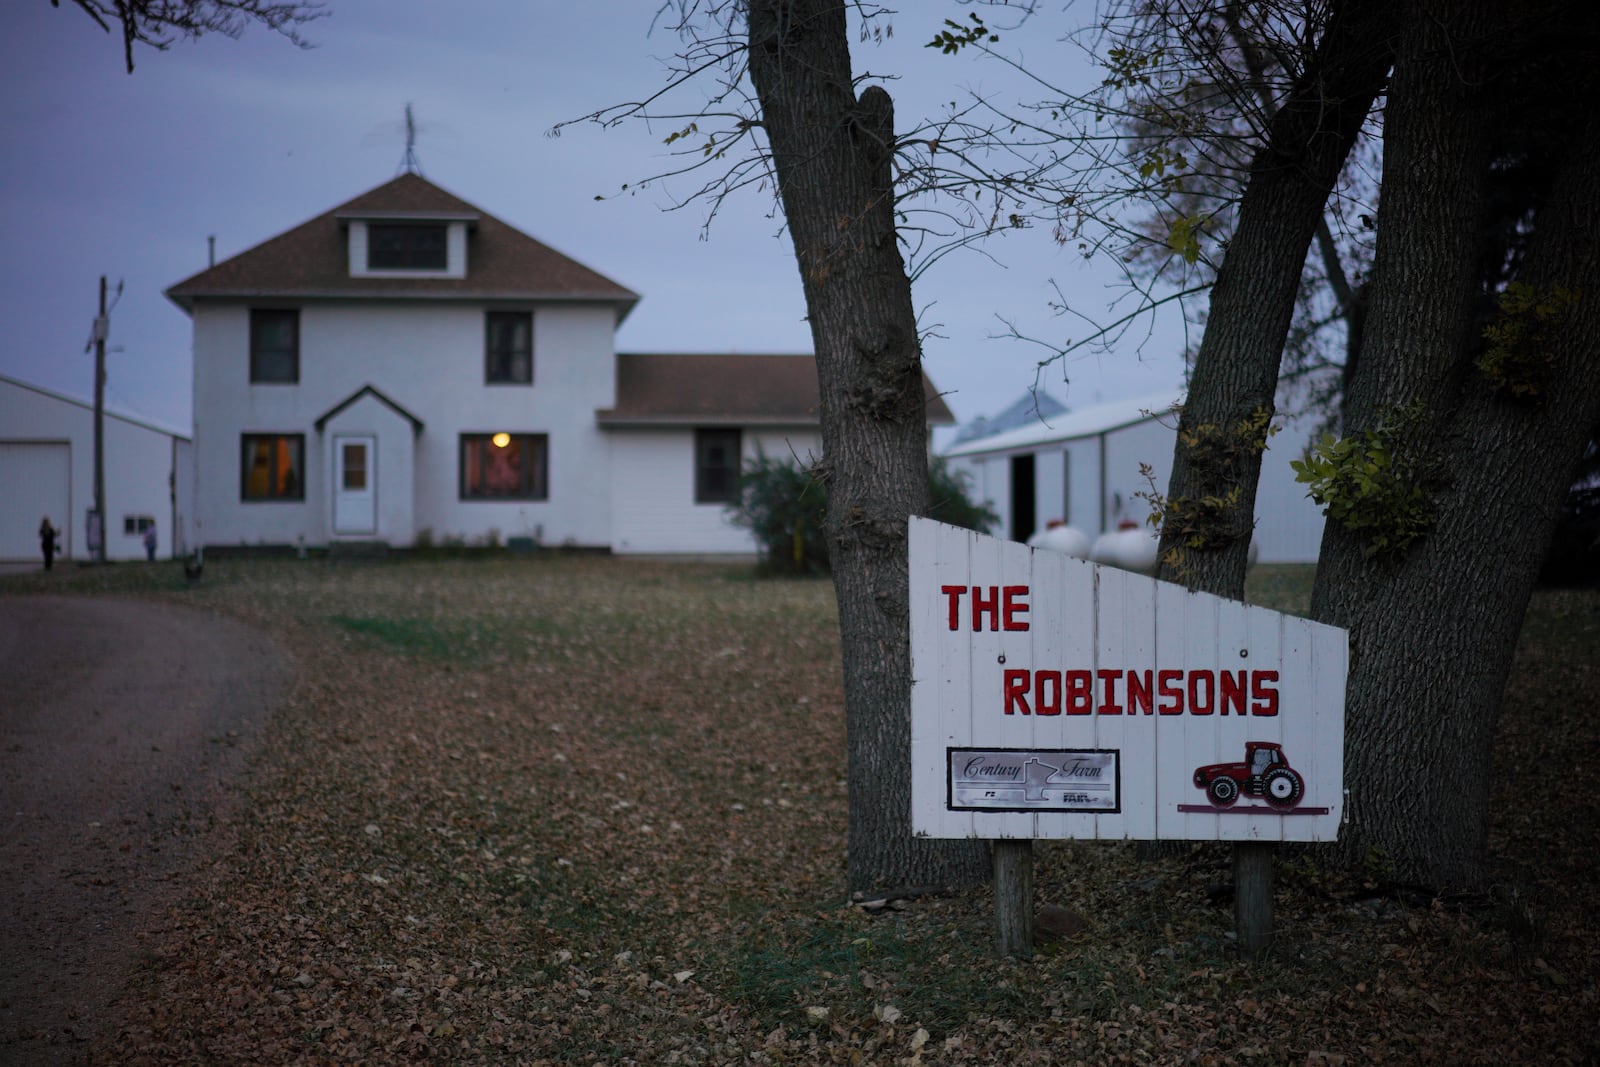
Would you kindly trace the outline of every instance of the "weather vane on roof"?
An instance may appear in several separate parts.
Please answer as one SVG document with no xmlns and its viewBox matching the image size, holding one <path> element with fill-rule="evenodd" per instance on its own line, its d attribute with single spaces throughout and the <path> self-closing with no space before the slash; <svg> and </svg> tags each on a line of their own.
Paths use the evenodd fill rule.
<svg viewBox="0 0 1600 1067">
<path fill-rule="evenodd" d="M 411 103 L 407 102 L 404 109 L 406 142 L 405 151 L 400 168 L 402 172 L 416 174 L 422 177 L 422 168 L 415 148 L 416 132 L 416 125 L 413 114 L 413 107 Z"/>
</svg>

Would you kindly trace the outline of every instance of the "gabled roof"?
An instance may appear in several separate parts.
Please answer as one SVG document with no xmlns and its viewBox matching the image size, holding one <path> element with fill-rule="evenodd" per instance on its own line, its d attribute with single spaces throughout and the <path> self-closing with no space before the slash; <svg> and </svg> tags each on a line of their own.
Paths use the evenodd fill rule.
<svg viewBox="0 0 1600 1067">
<path fill-rule="evenodd" d="M 391 298 L 557 300 L 608 302 L 619 306 L 619 321 L 640 298 L 634 293 L 413 173 L 405 173 L 308 221 L 170 287 L 165 294 L 187 312 L 197 299 Z M 350 219 L 463 219 L 470 227 L 466 278 L 350 276 L 347 230 Z"/>
<path fill-rule="evenodd" d="M 819 389 L 814 355 L 618 354 L 617 359 L 617 406 L 596 412 L 600 426 L 723 425 L 816 425 L 819 421 Z M 955 422 L 952 414 L 924 373 L 928 424 L 947 425 Z"/>
<path fill-rule="evenodd" d="M 364 397 L 371 396 L 409 422 L 412 426 L 414 434 L 420 434 L 424 428 L 422 420 L 372 385 L 367 384 L 325 412 L 314 421 L 315 428 L 320 432 L 324 429 L 327 423 L 341 412 L 353 405 Z"/>
<path fill-rule="evenodd" d="M 1068 408 L 1042 388 L 1031 388 L 1003 411 L 992 416 L 979 416 L 962 426 L 952 441 L 952 446 L 996 435 L 1011 430 L 1040 423 L 1049 423 L 1068 413 Z"/>
<path fill-rule="evenodd" d="M 947 457 L 975 455 L 1028 449 L 1036 446 L 1063 442 L 1110 432 L 1143 422 L 1171 411 L 1184 398 L 1180 392 L 1172 391 L 1103 404 L 1095 407 L 1076 411 L 999 434 L 947 448 L 941 454 Z M 1176 426 L 1175 416 L 1169 424 Z"/>
<path fill-rule="evenodd" d="M 175 438 L 187 441 L 193 440 L 191 432 L 169 423 L 162 422 L 118 408 L 102 405 L 104 417 L 112 418 Z M 94 408 L 93 401 L 40 386 L 0 373 L 0 383 L 36 393 L 92 412 Z"/>
</svg>

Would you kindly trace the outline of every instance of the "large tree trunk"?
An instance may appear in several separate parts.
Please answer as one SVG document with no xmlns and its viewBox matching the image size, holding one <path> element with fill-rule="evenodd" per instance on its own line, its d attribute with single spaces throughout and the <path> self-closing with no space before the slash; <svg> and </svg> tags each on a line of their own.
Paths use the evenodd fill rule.
<svg viewBox="0 0 1600 1067">
<path fill-rule="evenodd" d="M 927 432 L 919 344 L 909 282 L 896 242 L 891 164 L 894 140 L 892 101 L 880 87 L 854 95 L 843 0 L 753 0 L 749 7 L 749 62 L 804 287 L 819 371 L 824 462 L 829 491 L 827 526 L 840 621 L 849 749 L 849 881 L 851 889 L 914 884 L 974 885 L 988 878 L 986 850 L 977 842 L 935 842 L 913 838 L 910 831 L 910 681 L 907 518 L 928 511 Z"/>
<path fill-rule="evenodd" d="M 1369 542 L 1331 521 L 1326 528 L 1313 602 L 1314 616 L 1351 629 L 1352 659 L 1347 700 L 1345 772 L 1351 791 L 1343 848 L 1354 860 L 1382 856 L 1396 878 L 1440 889 L 1479 889 L 1485 884 L 1488 785 L 1499 704 L 1530 592 L 1575 463 L 1600 410 L 1600 250 L 1592 236 L 1593 203 L 1600 197 L 1600 125 L 1592 110 L 1593 80 L 1563 135 L 1534 149 L 1551 153 L 1554 179 L 1533 219 L 1534 237 L 1517 279 L 1553 300 L 1561 289 L 1578 300 L 1539 342 L 1551 361 L 1533 396 L 1517 397 L 1495 386 L 1473 363 L 1483 348 L 1483 237 L 1493 138 L 1486 97 L 1515 90 L 1486 54 L 1511 35 L 1492 17 L 1503 8 L 1452 5 L 1452 18 L 1414 18 L 1397 60 L 1386 124 L 1385 165 L 1371 308 L 1361 360 L 1347 400 L 1348 433 L 1399 422 L 1430 491 L 1437 519 L 1424 540 L 1397 561 L 1371 555 Z M 1523 115 L 1550 115 L 1561 99 L 1526 99 Z"/>
<path fill-rule="evenodd" d="M 1373 0 L 1350 0 L 1337 6 L 1312 59 L 1269 124 L 1264 145 L 1255 158 L 1240 207 L 1238 224 L 1212 289 L 1210 311 L 1182 415 L 1163 515 L 1160 576 L 1196 589 L 1242 599 L 1266 421 L 1273 413 L 1281 358 L 1308 249 L 1331 190 L 1387 74 L 1391 59 L 1385 36 L 1391 5 Z"/>
</svg>

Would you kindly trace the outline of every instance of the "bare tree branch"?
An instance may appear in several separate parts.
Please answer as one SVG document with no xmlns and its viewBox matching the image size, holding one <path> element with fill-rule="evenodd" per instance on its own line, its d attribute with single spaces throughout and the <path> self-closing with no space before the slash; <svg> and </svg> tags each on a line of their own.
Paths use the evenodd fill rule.
<svg viewBox="0 0 1600 1067">
<path fill-rule="evenodd" d="M 300 33 L 300 27 L 327 14 L 320 0 L 72 0 L 73 4 L 88 15 L 104 32 L 111 33 L 113 23 L 121 29 L 126 67 L 130 75 L 134 69 L 134 45 L 141 44 L 163 52 L 178 40 L 192 40 L 213 32 L 237 39 L 248 25 L 261 24 L 304 49 L 313 45 Z M 51 0 L 52 6 L 61 7 L 61 0 Z"/>
</svg>

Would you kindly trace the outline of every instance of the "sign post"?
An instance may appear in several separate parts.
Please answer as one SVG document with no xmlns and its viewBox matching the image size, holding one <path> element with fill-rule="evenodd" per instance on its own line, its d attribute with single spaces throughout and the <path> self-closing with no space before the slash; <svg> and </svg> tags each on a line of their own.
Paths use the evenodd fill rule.
<svg viewBox="0 0 1600 1067">
<path fill-rule="evenodd" d="M 915 517 L 910 524 L 913 833 L 934 838 L 985 838 L 996 842 L 997 908 L 1021 906 L 1024 918 L 999 916 L 1002 953 L 1026 954 L 1014 930 L 1032 922 L 1026 874 L 1001 890 L 1001 870 L 1014 871 L 1029 853 L 1009 846 L 1041 839 L 1225 840 L 1254 845 L 1335 839 L 1343 812 L 1343 709 L 1349 643 L 1344 630 Z M 1256 931 L 1246 936 L 1243 898 L 1238 901 L 1242 946 L 1252 954 L 1264 948 Z M 1270 919 L 1250 909 L 1256 927 L 1270 939 Z M 1258 868 L 1265 850 L 1239 849 Z"/>
</svg>

